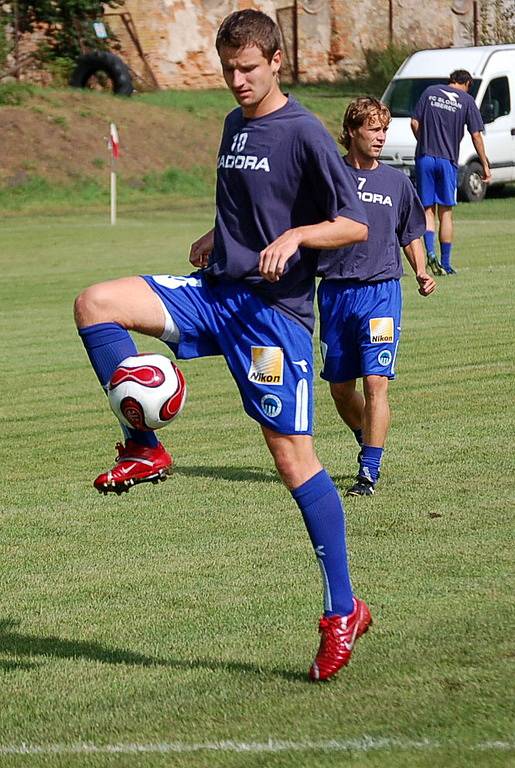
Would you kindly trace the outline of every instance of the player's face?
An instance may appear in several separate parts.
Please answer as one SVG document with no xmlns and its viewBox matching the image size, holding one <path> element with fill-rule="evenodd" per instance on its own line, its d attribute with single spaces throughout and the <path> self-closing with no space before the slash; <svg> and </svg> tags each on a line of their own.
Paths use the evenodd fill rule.
<svg viewBox="0 0 515 768">
<path fill-rule="evenodd" d="M 381 154 L 386 138 L 386 134 L 388 126 L 377 116 L 367 119 L 362 126 L 350 132 L 353 149 L 363 157 L 372 160 L 377 159 Z"/>
<path fill-rule="evenodd" d="M 245 116 L 251 117 L 263 111 L 263 107 L 278 91 L 277 75 L 281 62 L 281 53 L 277 50 L 270 63 L 255 44 L 241 49 L 222 47 L 220 51 L 220 58 L 225 81 L 238 103 L 242 106 Z"/>
</svg>

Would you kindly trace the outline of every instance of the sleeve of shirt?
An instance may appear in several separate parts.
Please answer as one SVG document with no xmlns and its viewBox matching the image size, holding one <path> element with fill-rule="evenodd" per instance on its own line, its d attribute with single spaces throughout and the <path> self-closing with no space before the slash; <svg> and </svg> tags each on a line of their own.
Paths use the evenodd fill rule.
<svg viewBox="0 0 515 768">
<path fill-rule="evenodd" d="M 484 131 L 484 126 L 482 118 L 479 110 L 474 100 L 470 99 L 469 106 L 467 116 L 467 128 L 470 133 L 480 132 Z"/>
<path fill-rule="evenodd" d="M 345 217 L 368 226 L 367 217 L 363 206 L 357 195 L 355 184 L 350 174 L 346 169 L 342 158 L 335 143 L 329 134 L 320 125 L 320 131 L 313 131 L 308 142 L 304 142 L 303 150 L 306 169 L 314 199 L 323 216 L 322 220 L 329 220 L 333 221 L 338 217 Z"/>
<path fill-rule="evenodd" d="M 425 91 L 420 97 L 416 104 L 412 113 L 413 118 L 420 122 L 423 112 L 423 106 L 425 98 Z"/>
<path fill-rule="evenodd" d="M 396 230 L 398 239 L 401 246 L 405 247 L 414 240 L 421 238 L 426 229 L 426 218 L 424 209 L 411 181 L 406 177 L 403 183 L 403 187 L 399 212 L 397 229 Z"/>
</svg>

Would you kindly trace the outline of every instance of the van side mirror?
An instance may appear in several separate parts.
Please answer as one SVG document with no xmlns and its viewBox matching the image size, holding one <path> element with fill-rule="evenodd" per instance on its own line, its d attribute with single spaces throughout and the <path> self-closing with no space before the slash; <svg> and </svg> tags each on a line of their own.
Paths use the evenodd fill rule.
<svg viewBox="0 0 515 768">
<path fill-rule="evenodd" d="M 483 101 L 481 108 L 481 113 L 483 120 L 485 124 L 491 123 L 495 121 L 499 115 L 499 103 L 496 99 L 491 101 Z"/>
</svg>

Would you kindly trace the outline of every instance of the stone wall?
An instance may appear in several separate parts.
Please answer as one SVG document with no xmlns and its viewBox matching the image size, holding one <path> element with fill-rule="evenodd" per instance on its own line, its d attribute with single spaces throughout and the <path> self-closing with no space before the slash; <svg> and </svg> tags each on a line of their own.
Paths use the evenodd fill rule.
<svg viewBox="0 0 515 768">
<path fill-rule="evenodd" d="M 364 68 L 366 50 L 386 47 L 391 42 L 416 48 L 439 47 L 473 44 L 473 0 L 433 0 L 425 4 L 417 0 L 290 0 L 126 0 L 123 10 L 130 15 L 148 63 L 160 87 L 181 89 L 219 87 L 224 85 L 214 44 L 217 28 L 225 16 L 238 9 L 253 7 L 268 13 L 280 23 L 285 42 L 285 75 L 290 78 L 296 70 L 300 82 L 333 81 L 358 73 Z M 149 75 L 119 16 L 109 16 L 108 20 L 121 42 L 121 54 L 135 72 L 150 84 Z"/>
</svg>

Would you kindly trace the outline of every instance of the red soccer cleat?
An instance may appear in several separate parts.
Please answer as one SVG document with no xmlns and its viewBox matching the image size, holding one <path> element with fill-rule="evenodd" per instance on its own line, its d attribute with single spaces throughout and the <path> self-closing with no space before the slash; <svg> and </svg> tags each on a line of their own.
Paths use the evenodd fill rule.
<svg viewBox="0 0 515 768">
<path fill-rule="evenodd" d="M 143 446 L 131 440 L 127 440 L 127 444 L 117 443 L 118 456 L 116 460 L 116 465 L 110 470 L 99 475 L 94 482 L 94 487 L 101 493 L 105 495 L 109 492 L 113 492 L 119 495 L 127 491 L 134 485 L 145 482 L 157 483 L 166 480 L 173 464 L 173 459 L 160 442 L 156 447 Z"/>
<path fill-rule="evenodd" d="M 327 680 L 338 672 L 341 668 L 349 663 L 354 645 L 356 640 L 367 631 L 372 620 L 369 608 L 364 601 L 354 598 L 354 611 L 348 616 L 339 616 L 321 617 L 319 625 L 319 631 L 321 635 L 320 646 L 314 661 L 309 671 L 309 679 L 313 681 L 320 681 Z"/>
</svg>

